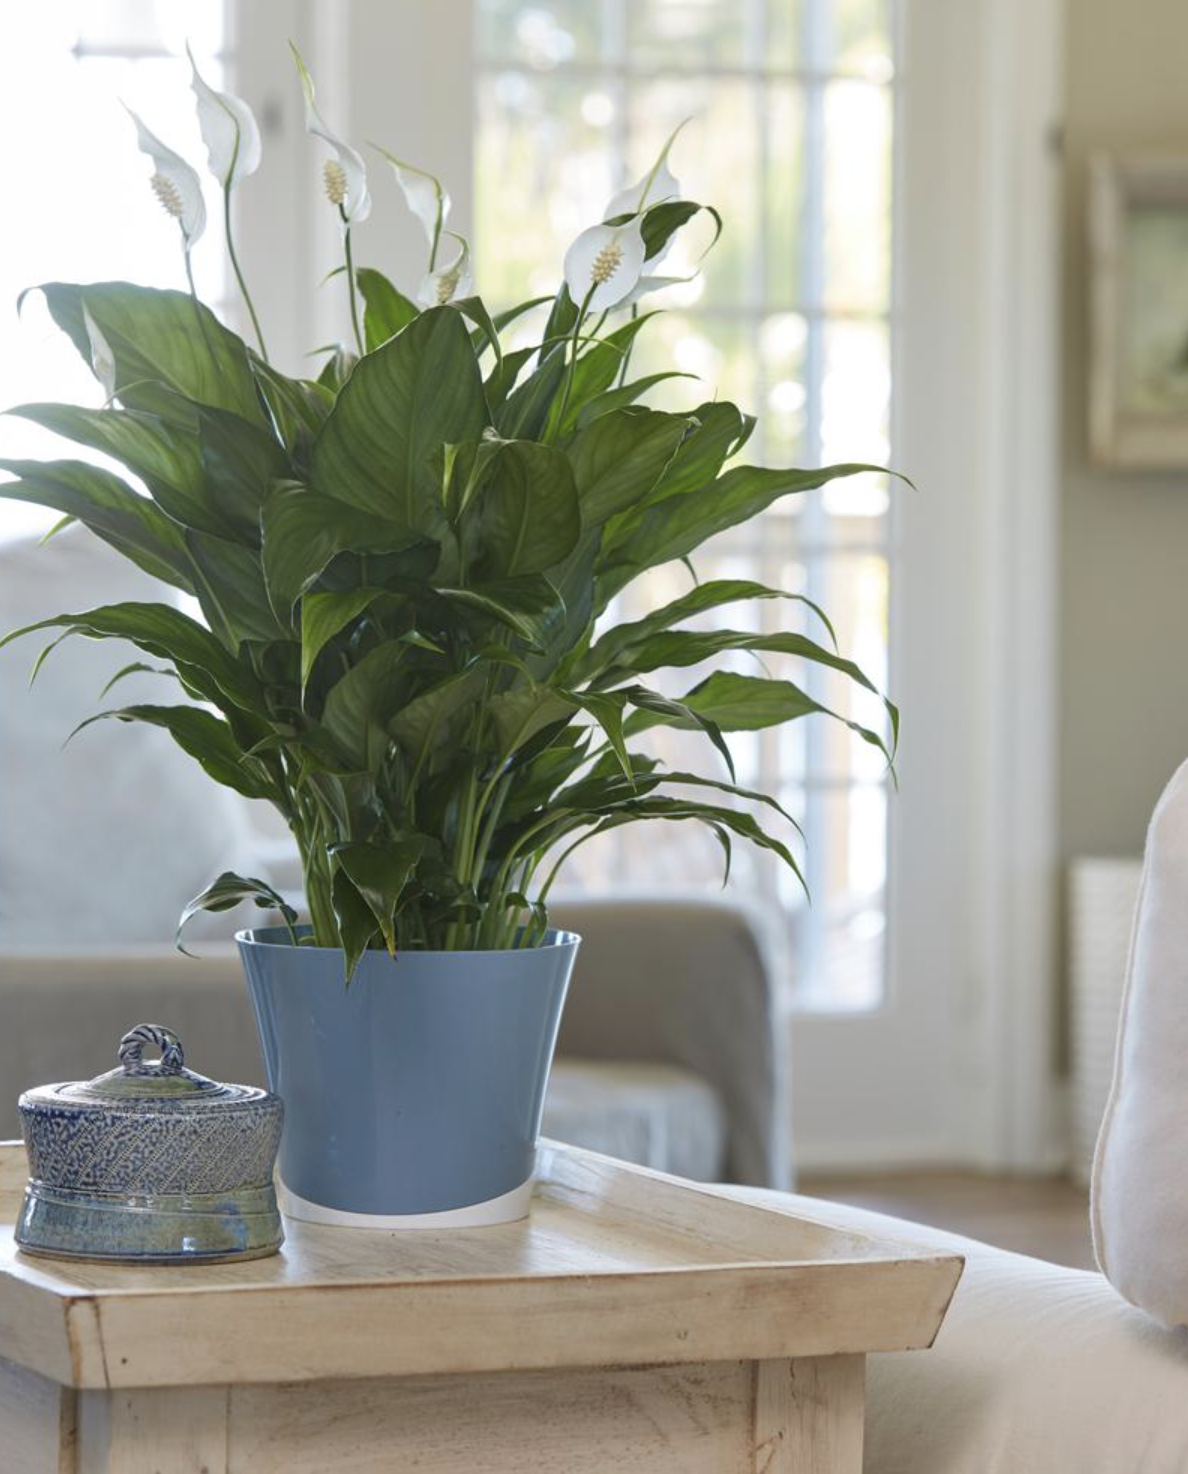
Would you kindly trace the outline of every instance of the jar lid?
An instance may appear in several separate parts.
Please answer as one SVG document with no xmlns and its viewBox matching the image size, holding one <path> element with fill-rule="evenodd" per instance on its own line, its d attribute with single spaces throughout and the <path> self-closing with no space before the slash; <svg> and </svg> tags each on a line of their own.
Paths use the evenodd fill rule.
<svg viewBox="0 0 1188 1474">
<path fill-rule="evenodd" d="M 22 1105 L 67 1105 L 75 1109 L 153 1109 L 214 1107 L 261 1100 L 269 1093 L 256 1087 L 217 1082 L 185 1067 L 182 1043 L 173 1031 L 160 1025 L 140 1024 L 122 1037 L 118 1051 L 119 1066 L 91 1080 L 46 1085 L 27 1092 L 22 1098 Z M 159 1058 L 146 1060 L 143 1055 L 147 1046 L 159 1050 Z"/>
</svg>

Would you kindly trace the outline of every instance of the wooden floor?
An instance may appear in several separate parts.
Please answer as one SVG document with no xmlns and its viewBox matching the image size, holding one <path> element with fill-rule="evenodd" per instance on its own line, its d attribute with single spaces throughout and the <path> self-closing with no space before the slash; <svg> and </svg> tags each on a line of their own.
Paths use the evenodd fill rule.
<svg viewBox="0 0 1188 1474">
<path fill-rule="evenodd" d="M 1066 1180 L 992 1176 L 950 1171 L 932 1171 L 904 1174 L 803 1177 L 797 1191 L 867 1208 L 966 1235 L 1003 1248 L 1077 1268 L 1095 1269 L 1088 1220 L 1088 1196 L 1084 1189 Z"/>
</svg>

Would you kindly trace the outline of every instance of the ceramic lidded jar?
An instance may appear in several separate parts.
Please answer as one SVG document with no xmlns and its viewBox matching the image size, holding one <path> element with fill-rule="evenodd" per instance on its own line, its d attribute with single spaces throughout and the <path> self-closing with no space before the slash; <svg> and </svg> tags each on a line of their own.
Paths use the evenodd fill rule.
<svg viewBox="0 0 1188 1474">
<path fill-rule="evenodd" d="M 221 1261 L 259 1257 L 277 1251 L 284 1237 L 272 1180 L 284 1112 L 279 1097 L 260 1088 L 216 1082 L 186 1068 L 180 1040 L 168 1029 L 143 1023 L 124 1036 L 119 1047 L 119 1067 L 91 1081 L 51 1084 L 25 1092 L 18 1101 L 31 1172 L 14 1237 L 25 1252 L 71 1258 L 164 1263 Z M 146 1045 L 161 1052 L 158 1061 L 144 1059 Z"/>
</svg>

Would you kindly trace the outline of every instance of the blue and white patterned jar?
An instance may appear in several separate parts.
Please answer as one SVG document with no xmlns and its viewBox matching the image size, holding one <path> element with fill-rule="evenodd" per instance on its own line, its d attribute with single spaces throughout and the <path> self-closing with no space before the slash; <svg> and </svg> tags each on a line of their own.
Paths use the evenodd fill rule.
<svg viewBox="0 0 1188 1474">
<path fill-rule="evenodd" d="M 256 1257 L 275 1252 L 284 1238 L 272 1178 L 284 1114 L 279 1096 L 255 1087 L 218 1083 L 186 1068 L 180 1040 L 168 1028 L 141 1024 L 124 1036 L 119 1048 L 120 1067 L 89 1082 L 50 1084 L 25 1092 L 18 1102 L 30 1165 L 30 1178 L 16 1229 L 16 1242 L 27 1252 L 61 1257 L 148 1262 L 210 1261 Z M 159 1061 L 144 1060 L 146 1045 L 160 1050 Z"/>
</svg>

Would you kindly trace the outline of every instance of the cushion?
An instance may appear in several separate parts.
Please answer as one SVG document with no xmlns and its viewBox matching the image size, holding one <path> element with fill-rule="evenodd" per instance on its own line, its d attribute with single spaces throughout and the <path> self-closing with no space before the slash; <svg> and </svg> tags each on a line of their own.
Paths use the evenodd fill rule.
<svg viewBox="0 0 1188 1474">
<path fill-rule="evenodd" d="M 182 698 L 175 682 L 165 677 L 133 675 L 100 701 L 105 682 L 130 662 L 147 659 L 128 644 L 69 638 L 50 656 L 32 688 L 28 676 L 37 654 L 58 632 L 29 635 L 0 652 L 0 946 L 171 941 L 181 907 L 221 871 L 244 865 L 247 835 L 242 802 L 216 784 L 159 729 L 112 721 L 97 723 L 63 746 L 74 727 L 98 710 L 137 702 L 174 703 Z M 71 528 L 43 547 L 30 538 L 0 545 L 0 633 L 56 614 L 124 600 L 169 601 L 174 595 L 81 528 Z M 193 935 L 228 933 L 228 917 L 196 918 Z"/>
<path fill-rule="evenodd" d="M 541 1130 L 546 1136 L 655 1169 L 703 1181 L 713 1181 L 722 1177 L 726 1157 L 727 1123 L 722 1102 L 712 1087 L 692 1072 L 676 1066 L 649 1062 L 597 1061 L 560 1057 L 553 1067 Z"/>
<path fill-rule="evenodd" d="M 1113 1081 L 1097 1144 L 1092 1187 L 1092 1219 L 1097 1262 L 1121 1295 L 1168 1325 L 1188 1325 L 1188 762 L 1178 769 L 1156 806 L 1148 832 L 1118 1038 Z"/>
<path fill-rule="evenodd" d="M 808 1198 L 735 1188 L 732 1194 L 854 1232 L 863 1232 L 962 1253 L 968 1263 L 933 1349 L 869 1357 L 865 1474 L 1180 1474 L 1188 1468 L 1188 1334 L 1163 1328 L 1120 1300 L 1101 1275 L 1045 1263 L 961 1237 L 864 1210 Z"/>
</svg>

